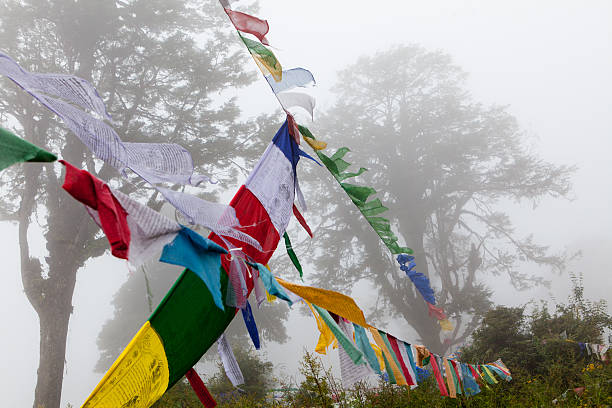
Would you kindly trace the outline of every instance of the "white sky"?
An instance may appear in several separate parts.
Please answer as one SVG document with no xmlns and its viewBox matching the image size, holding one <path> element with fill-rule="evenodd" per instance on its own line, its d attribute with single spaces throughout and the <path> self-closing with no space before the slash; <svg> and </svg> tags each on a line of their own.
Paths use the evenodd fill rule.
<svg viewBox="0 0 612 408">
<path fill-rule="evenodd" d="M 580 166 L 574 178 L 574 201 L 546 200 L 536 209 L 519 205 L 508 205 L 520 233 L 535 232 L 536 239 L 558 249 L 583 250 L 583 258 L 574 264 L 576 272 L 584 272 L 587 298 L 612 300 L 612 284 L 606 255 L 612 247 L 612 172 L 609 158 L 612 117 L 610 110 L 612 90 L 612 1 L 474 1 L 329 1 L 317 0 L 301 1 L 261 0 L 260 16 L 270 22 L 269 38 L 284 68 L 300 66 L 311 70 L 317 80 L 318 110 L 333 104 L 329 88 L 335 82 L 335 73 L 361 56 L 385 49 L 394 44 L 415 43 L 450 53 L 457 64 L 470 74 L 468 86 L 477 100 L 487 103 L 506 104 L 531 136 L 530 143 L 546 160 Z M 24 294 L 20 277 L 16 227 L 2 224 L 0 228 L 0 256 L 5 266 L 0 277 L 0 318 L 5 328 L 0 340 L 7 369 L 0 372 L 4 406 L 32 406 L 38 360 L 38 321 Z M 95 342 L 99 329 L 111 312 L 110 302 L 114 293 L 127 277 L 127 265 L 108 254 L 79 271 L 69 335 L 63 402 L 79 406 L 101 377 L 91 371 L 99 354 Z M 292 312 L 289 328 L 293 338 L 287 345 L 267 347 L 268 355 L 289 374 L 293 374 L 303 347 L 313 350 L 316 339 L 313 322 Z M 517 305 L 536 297 L 565 299 L 570 281 L 564 276 L 555 279 L 552 291 L 542 290 L 519 294 L 506 289 L 507 282 L 491 282 L 497 303 Z M 248 115 L 276 110 L 276 101 L 261 78 L 253 87 L 235 92 Z M 365 294 L 356 300 L 366 307 L 369 299 Z M 400 333 L 406 330 L 398 324 L 387 329 Z M 329 361 L 337 361 L 335 354 Z"/>
</svg>

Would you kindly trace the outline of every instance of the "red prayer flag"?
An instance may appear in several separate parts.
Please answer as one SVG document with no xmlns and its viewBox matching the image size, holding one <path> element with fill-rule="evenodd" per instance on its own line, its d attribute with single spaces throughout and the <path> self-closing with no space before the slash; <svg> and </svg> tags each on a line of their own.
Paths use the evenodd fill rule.
<svg viewBox="0 0 612 408">
<path fill-rule="evenodd" d="M 402 357 L 396 338 L 391 335 L 387 333 L 387 337 L 392 348 L 400 364 L 403 373 L 409 386 L 416 385 Z"/>
<path fill-rule="evenodd" d="M 251 34 L 258 38 L 263 45 L 270 45 L 265 37 L 269 30 L 269 26 L 266 20 L 262 20 L 256 17 L 240 12 L 225 8 L 226 13 L 237 30 Z"/>
<path fill-rule="evenodd" d="M 432 304 L 428 302 L 427 302 L 429 310 L 429 314 L 430 316 L 434 316 L 439 320 L 443 320 L 447 318 L 447 317 L 444 312 L 443 309 L 439 308 Z"/>
<path fill-rule="evenodd" d="M 436 379 L 440 392 L 442 396 L 449 396 L 448 392 L 439 368 L 437 363 L 436 356 L 432 355 L 431 354 L 430 363 L 431 363 L 435 379 Z"/>
<path fill-rule="evenodd" d="M 213 397 L 195 370 L 192 367 L 185 375 L 189 382 L 192 388 L 202 403 L 206 408 L 213 408 L 217 406 L 217 404 Z"/>
<path fill-rule="evenodd" d="M 102 181 L 86 171 L 78 169 L 64 160 L 59 161 L 66 167 L 66 173 L 64 183 L 62 187 L 72 196 L 77 200 L 89 207 L 98 212 L 100 226 L 106 235 L 111 247 L 111 251 L 114 256 L 124 259 L 128 259 L 128 254 L 130 239 L 130 231 L 127 222 L 127 213 L 112 193 L 109 187 Z"/>
<path fill-rule="evenodd" d="M 310 228 L 306 222 L 306 221 L 295 205 L 293 205 L 293 213 L 296 218 L 302 227 L 304 228 L 311 238 L 313 238 L 313 234 Z"/>
</svg>

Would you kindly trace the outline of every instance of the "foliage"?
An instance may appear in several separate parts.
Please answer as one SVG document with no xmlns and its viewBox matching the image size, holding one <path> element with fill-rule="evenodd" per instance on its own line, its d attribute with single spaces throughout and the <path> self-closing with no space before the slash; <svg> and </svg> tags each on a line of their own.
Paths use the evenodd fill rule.
<svg viewBox="0 0 612 408">
<path fill-rule="evenodd" d="M 236 359 L 245 379 L 245 384 L 239 386 L 238 389 L 232 385 L 226 375 L 222 363 L 217 363 L 217 373 L 208 380 L 208 387 L 211 393 L 220 401 L 239 399 L 243 395 L 247 395 L 250 400 L 262 400 L 266 395 L 267 389 L 271 387 L 275 380 L 273 376 L 273 365 L 270 361 L 266 361 L 261 357 L 261 353 L 252 348 L 242 347 L 234 347 L 233 349 Z"/>
<path fill-rule="evenodd" d="M 558 303 L 552 313 L 546 304 L 537 305 L 529 316 L 525 316 L 525 309 L 521 307 L 517 308 L 498 307 L 489 311 L 485 316 L 481 326 L 473 333 L 471 345 L 462 349 L 462 355 L 464 359 L 494 360 L 499 357 L 506 363 L 515 376 L 523 376 L 527 378 L 550 375 L 552 370 L 561 382 L 561 386 L 571 386 L 587 354 L 579 350 L 578 342 L 603 343 L 604 330 L 612 328 L 612 317 L 606 314 L 606 301 L 592 302 L 583 297 L 584 289 L 580 278 L 572 277 L 573 291 L 567 303 Z"/>
</svg>

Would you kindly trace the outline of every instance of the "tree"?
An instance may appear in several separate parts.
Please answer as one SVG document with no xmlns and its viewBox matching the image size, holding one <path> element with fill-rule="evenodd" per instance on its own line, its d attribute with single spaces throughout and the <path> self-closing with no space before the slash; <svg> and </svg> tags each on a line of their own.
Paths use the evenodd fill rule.
<svg viewBox="0 0 612 408">
<path fill-rule="evenodd" d="M 529 314 L 525 314 L 525 307 L 511 308 L 500 306 L 490 310 L 486 313 L 479 328 L 472 333 L 471 343 L 462 349 L 462 361 L 493 361 L 501 357 L 519 382 L 539 376 L 547 379 L 563 390 L 569 387 L 579 385 L 581 369 L 589 358 L 586 352 L 580 350 L 579 343 L 587 343 L 602 344 L 605 330 L 612 328 L 612 317 L 606 313 L 606 301 L 593 302 L 584 298 L 582 280 L 576 277 L 572 277 L 573 289 L 568 302 L 556 304 L 552 313 L 546 304 L 537 305 Z"/>
<path fill-rule="evenodd" d="M 212 174 L 223 182 L 232 181 L 238 172 L 231 164 L 255 142 L 248 133 L 257 128 L 257 123 L 238 123 L 239 110 L 234 99 L 218 105 L 214 97 L 227 87 L 239 87 L 247 84 L 255 77 L 242 69 L 246 54 L 238 47 L 233 31 L 220 29 L 228 25 L 216 1 L 201 2 L 174 0 L 81 1 L 55 0 L 37 2 L 26 0 L 2 0 L 0 4 L 3 11 L 0 17 L 0 40 L 3 50 L 29 71 L 72 73 L 93 82 L 106 102 L 109 113 L 113 116 L 115 129 L 124 141 L 178 142 L 190 150 L 199 171 Z M 77 271 L 91 258 L 102 255 L 107 250 L 107 243 L 82 207 L 61 190 L 60 174 L 52 168 L 27 165 L 2 172 L 2 219 L 18 223 L 22 279 L 26 295 L 40 318 L 40 357 L 34 407 L 55 408 L 60 404 L 67 330 L 72 307 L 71 303 Z M 17 87 L 6 82 L 0 90 L 0 119 L 14 125 L 15 131 L 31 142 L 47 148 L 78 167 L 86 168 L 105 180 L 113 179 L 114 185 L 157 208 L 162 205 L 158 197 L 140 181 L 122 182 L 114 169 L 97 161 L 50 113 Z M 34 223 L 40 224 L 46 243 L 46 259 L 35 257 L 30 250 L 28 232 Z M 214 191 L 207 191 L 208 197 L 214 196 Z"/>
<path fill-rule="evenodd" d="M 370 227 L 331 181 L 310 183 L 311 196 L 326 196 L 330 198 L 311 202 L 318 224 L 313 243 L 318 249 L 307 251 L 313 255 L 315 269 L 314 280 L 320 285 L 346 288 L 365 278 L 379 290 L 377 318 L 381 318 L 381 310 L 402 317 L 416 330 L 420 339 L 435 352 L 442 353 L 450 346 L 462 342 L 475 329 L 491 303 L 491 294 L 481 280 L 484 275 L 505 273 L 517 289 L 543 282 L 542 278 L 521 273 L 521 263 L 532 262 L 561 270 L 564 264 L 564 256 L 550 254 L 547 247 L 536 244 L 531 237 L 517 238 L 509 216 L 498 208 L 504 200 L 527 201 L 535 205 L 543 196 L 564 197 L 569 193 L 572 167 L 549 164 L 525 147 L 523 134 L 515 118 L 500 106 L 487 107 L 474 101 L 465 88 L 466 74 L 445 54 L 411 46 L 398 46 L 371 56 L 363 57 L 340 73 L 336 87 L 337 101 L 319 122 L 319 128 L 312 129 L 320 139 L 351 147 L 353 152 L 344 159 L 370 169 L 361 185 L 370 185 L 376 188 L 382 201 L 395 211 L 389 212 L 395 219 L 394 227 L 409 247 L 413 248 L 419 271 L 430 277 L 439 303 L 455 322 L 455 329 L 446 341 L 440 341 L 440 327 L 430 318 L 424 302 L 390 256 L 381 256 L 388 253 Z"/>
</svg>

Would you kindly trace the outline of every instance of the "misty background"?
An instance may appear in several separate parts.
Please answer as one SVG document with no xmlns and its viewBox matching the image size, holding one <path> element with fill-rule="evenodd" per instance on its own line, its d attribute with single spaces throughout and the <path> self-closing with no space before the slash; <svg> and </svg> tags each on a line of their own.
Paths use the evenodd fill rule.
<svg viewBox="0 0 612 408">
<path fill-rule="evenodd" d="M 506 105 L 527 135 L 527 144 L 543 159 L 558 165 L 576 165 L 569 199 L 542 199 L 537 207 L 505 200 L 500 207 L 510 215 L 519 236 L 533 234 L 535 239 L 555 251 L 581 252 L 582 256 L 567 263 L 567 271 L 584 275 L 585 295 L 588 299 L 612 300 L 612 282 L 608 277 L 607 253 L 612 246 L 612 216 L 609 210 L 612 201 L 611 170 L 609 156 L 612 116 L 609 111 L 612 89 L 611 4 L 605 1 L 573 2 L 480 1 L 388 2 L 378 7 L 368 2 L 328 2 L 316 0 L 289 4 L 278 0 L 261 0 L 257 16 L 268 20 L 270 27 L 269 39 L 279 60 L 285 69 L 301 66 L 313 72 L 317 81 L 317 108 L 312 129 L 317 129 L 317 117 L 334 106 L 337 96 L 330 90 L 337 81 L 337 72 L 353 64 L 362 56 L 371 56 L 394 45 L 417 44 L 430 51 L 441 50 L 469 75 L 465 86 L 477 103 Z M 100 355 L 96 342 L 101 328 L 113 314 L 112 297 L 130 276 L 126 263 L 107 254 L 88 261 L 78 272 L 68 336 L 62 404 L 80 405 L 103 375 L 93 371 Z M 0 314 L 4 327 L 0 340 L 7 368 L 0 376 L 5 389 L 4 397 L 6 406 L 30 406 L 33 400 L 38 362 L 38 318 L 23 292 L 20 269 L 17 226 L 2 222 L 0 226 L 0 252 L 5 265 L 0 280 Z M 297 376 L 297 355 L 304 347 L 313 350 L 318 334 L 314 320 L 295 308 L 285 322 L 289 340 L 282 344 L 266 341 L 263 350 L 274 364 L 278 376 Z M 525 265 L 526 271 L 551 281 L 551 286 L 516 292 L 504 274 L 484 281 L 493 292 L 491 299 L 495 304 L 522 305 L 532 300 L 564 300 L 571 288 L 568 274 L 556 275 L 534 265 Z M 243 119 L 276 112 L 279 106 L 264 80 L 259 76 L 248 88 L 228 88 L 219 93 L 220 100 L 235 95 Z M 411 341 L 416 334 L 401 319 L 388 319 L 380 327 Z M 369 314 L 376 300 L 363 284 L 352 292 L 358 304 Z M 235 183 L 221 185 L 218 200 L 226 203 L 245 178 L 239 174 Z M 329 177 L 325 171 L 302 161 L 302 180 L 312 173 Z M 30 228 L 33 252 L 40 253 L 44 244 L 42 237 L 37 241 L 37 228 Z M 306 283 L 315 271 L 302 254 Z M 329 142 L 330 153 L 342 145 L 320 133 L 316 137 Z M 132 294 L 146 307 L 146 290 Z M 247 58 L 243 69 L 255 73 L 255 65 Z M 337 366 L 337 354 L 333 352 L 324 360 Z M 360 145 L 348 145 L 358 157 L 369 152 L 359 152 Z M 283 274 L 297 281 L 297 273 L 289 268 Z M 253 146 L 261 155 L 266 143 Z M 169 274 L 178 275 L 179 269 L 166 268 Z M 286 256 L 281 246 L 276 258 Z M 305 194 L 309 203 L 319 199 Z M 80 143 L 72 136 L 68 136 L 69 143 Z M 280 121 L 269 124 L 274 132 Z M 278 303 L 273 307 L 286 309 L 287 305 Z"/>
</svg>

